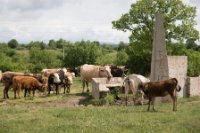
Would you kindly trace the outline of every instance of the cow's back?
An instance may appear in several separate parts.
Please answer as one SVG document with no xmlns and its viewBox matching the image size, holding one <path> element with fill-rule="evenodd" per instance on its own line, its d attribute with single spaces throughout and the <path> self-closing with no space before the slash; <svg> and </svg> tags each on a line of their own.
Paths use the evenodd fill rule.
<svg viewBox="0 0 200 133">
<path fill-rule="evenodd" d="M 92 65 L 88 65 L 84 64 L 86 65 L 81 66 L 80 72 L 81 78 L 81 80 L 86 81 L 91 81 L 92 79 L 93 78 L 98 77 L 99 66 Z"/>
<path fill-rule="evenodd" d="M 38 80 L 33 77 L 29 76 L 16 76 L 14 77 L 13 78 L 13 85 L 17 85 L 17 86 L 21 85 L 21 87 L 26 88 L 31 88 L 35 86 L 41 85 L 41 84 Z"/>
<path fill-rule="evenodd" d="M 163 80 L 152 82 L 147 83 L 149 92 L 153 94 L 158 96 L 161 95 L 159 96 L 164 96 L 168 94 L 169 92 L 173 92 L 174 88 L 175 89 L 177 85 L 177 80 L 173 78 L 174 79 Z"/>
</svg>

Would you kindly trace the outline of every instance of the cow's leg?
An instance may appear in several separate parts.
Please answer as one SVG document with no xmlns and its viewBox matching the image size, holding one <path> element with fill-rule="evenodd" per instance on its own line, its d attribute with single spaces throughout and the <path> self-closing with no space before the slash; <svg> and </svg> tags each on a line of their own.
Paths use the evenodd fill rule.
<svg viewBox="0 0 200 133">
<path fill-rule="evenodd" d="M 27 89 L 25 87 L 24 92 L 25 90 L 24 94 L 24 97 L 26 97 Z"/>
<path fill-rule="evenodd" d="M 20 98 L 20 89 L 17 89 L 18 98 Z"/>
<path fill-rule="evenodd" d="M 56 86 L 56 95 L 60 94 L 59 93 L 59 88 L 57 84 Z"/>
<path fill-rule="evenodd" d="M 173 96 L 173 111 L 177 111 L 177 97 L 175 96 Z"/>
<path fill-rule="evenodd" d="M 152 99 L 153 98 L 149 97 L 148 107 L 147 111 L 150 111 L 150 106 Z"/>
<path fill-rule="evenodd" d="M 9 84 L 5 89 L 6 93 L 6 97 L 9 98 L 8 93 L 9 90 L 11 86 Z"/>
<path fill-rule="evenodd" d="M 14 90 L 14 99 L 16 99 L 16 90 Z"/>
<path fill-rule="evenodd" d="M 128 101 L 128 95 L 129 91 L 129 87 L 127 88 L 126 86 L 125 88 L 125 95 L 126 105 L 127 107 Z"/>
<path fill-rule="evenodd" d="M 65 94 L 66 90 L 66 85 L 64 85 L 64 90 L 63 94 Z"/>
<path fill-rule="evenodd" d="M 173 93 L 174 94 L 170 94 L 173 101 L 173 111 L 177 111 L 177 97 L 175 89 Z"/>
<path fill-rule="evenodd" d="M 4 96 L 4 99 L 9 98 L 8 93 L 8 91 L 10 87 L 11 86 L 5 85 L 3 92 Z"/>
<path fill-rule="evenodd" d="M 68 85 L 67 88 L 67 92 L 70 93 L 70 85 Z"/>
<path fill-rule="evenodd" d="M 154 107 L 155 99 L 155 97 L 153 98 L 152 99 L 153 111 L 156 111 Z"/>
<path fill-rule="evenodd" d="M 85 81 L 82 81 L 82 86 L 83 88 L 82 93 L 84 93 L 85 83 Z"/>
<path fill-rule="evenodd" d="M 86 80 L 87 92 L 89 92 L 88 80 L 87 82 Z"/>
<path fill-rule="evenodd" d="M 6 93 L 6 86 L 3 91 L 3 96 L 4 94 L 3 98 L 6 99 L 7 98 Z"/>
<path fill-rule="evenodd" d="M 33 98 L 35 95 L 35 89 L 33 89 Z"/>
<path fill-rule="evenodd" d="M 51 87 L 49 83 L 48 86 L 48 95 L 50 95 Z"/>
</svg>

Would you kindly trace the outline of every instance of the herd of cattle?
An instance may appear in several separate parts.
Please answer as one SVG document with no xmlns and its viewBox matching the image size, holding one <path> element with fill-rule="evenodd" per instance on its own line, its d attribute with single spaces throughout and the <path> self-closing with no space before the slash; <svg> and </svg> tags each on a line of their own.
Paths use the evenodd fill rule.
<svg viewBox="0 0 200 133">
<path fill-rule="evenodd" d="M 159 96 L 163 96 L 170 95 L 173 101 L 173 111 L 177 111 L 177 92 L 181 89 L 178 83 L 177 79 L 174 78 L 166 80 L 153 82 L 141 75 L 133 74 L 126 76 L 128 70 L 124 67 L 117 66 L 113 65 L 100 66 L 92 65 L 85 64 L 80 67 L 80 76 L 82 81 L 83 89 L 84 94 L 85 84 L 87 88 L 87 92 L 89 92 L 88 83 L 92 81 L 92 78 L 103 77 L 109 78 L 114 77 L 123 77 L 124 81 L 122 87 L 125 88 L 125 94 L 126 102 L 127 104 L 128 95 L 131 90 L 134 96 L 134 103 L 136 100 L 136 98 L 140 98 L 142 102 L 144 94 L 148 97 L 149 103 L 148 110 L 150 110 L 150 104 L 152 104 L 154 110 L 154 105 L 155 97 Z M 9 98 L 8 91 L 13 87 L 14 94 L 14 98 L 20 98 L 20 92 L 24 89 L 24 97 L 26 97 L 27 91 L 30 95 L 32 91 L 33 97 L 35 94 L 35 90 L 37 89 L 40 91 L 46 93 L 47 91 L 49 96 L 53 87 L 55 88 L 56 94 L 60 93 L 59 88 L 64 87 L 64 93 L 70 93 L 70 88 L 73 83 L 73 79 L 75 76 L 75 72 L 70 72 L 64 68 L 62 69 L 43 69 L 40 73 L 34 74 L 27 74 L 15 72 L 4 72 L 0 77 L 2 82 L 4 86 L 3 93 L 3 99 Z M 135 97 L 138 95 L 139 93 L 139 97 Z"/>
</svg>

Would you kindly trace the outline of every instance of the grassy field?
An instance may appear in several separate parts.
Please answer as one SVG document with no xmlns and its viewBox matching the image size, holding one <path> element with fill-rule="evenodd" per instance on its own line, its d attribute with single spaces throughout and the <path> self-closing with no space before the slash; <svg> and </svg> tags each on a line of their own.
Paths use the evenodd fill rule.
<svg viewBox="0 0 200 133">
<path fill-rule="evenodd" d="M 31 97 L 14 100 L 12 91 L 8 92 L 11 98 L 7 101 L 2 100 L 2 91 L 0 91 L 0 133 L 58 133 L 75 132 L 100 133 L 105 132 L 114 133 L 118 132 L 143 133 L 200 133 L 200 97 L 196 97 L 184 99 L 178 99 L 178 112 L 172 112 L 172 103 L 167 103 L 159 104 L 155 106 L 158 112 L 146 112 L 147 107 L 146 105 L 142 106 L 121 106 L 123 105 L 115 106 L 94 106 L 90 105 L 86 106 L 78 106 L 72 107 L 65 104 L 72 99 L 82 96 L 84 97 L 88 97 L 88 95 L 81 95 L 81 86 L 79 78 L 76 78 L 75 82 L 72 88 L 72 94 L 68 95 L 60 94 L 62 95 L 57 96 L 53 94 L 47 97 L 41 97 L 37 95 L 35 98 Z"/>
</svg>

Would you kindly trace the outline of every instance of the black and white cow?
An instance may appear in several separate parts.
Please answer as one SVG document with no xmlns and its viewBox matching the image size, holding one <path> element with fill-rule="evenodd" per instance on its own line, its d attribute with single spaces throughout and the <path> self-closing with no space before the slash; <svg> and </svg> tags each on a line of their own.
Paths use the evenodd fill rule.
<svg viewBox="0 0 200 133">
<path fill-rule="evenodd" d="M 48 93 L 49 95 L 53 84 L 54 86 L 55 84 L 56 90 L 56 95 L 59 94 L 59 86 L 63 86 L 64 87 L 64 91 L 68 85 L 69 81 L 68 77 L 65 76 L 66 72 L 62 70 L 60 70 L 56 72 L 49 75 L 48 80 Z"/>
<path fill-rule="evenodd" d="M 128 71 L 128 69 L 124 66 L 122 66 L 110 65 L 111 71 L 112 76 L 115 77 L 125 77 Z"/>
</svg>

